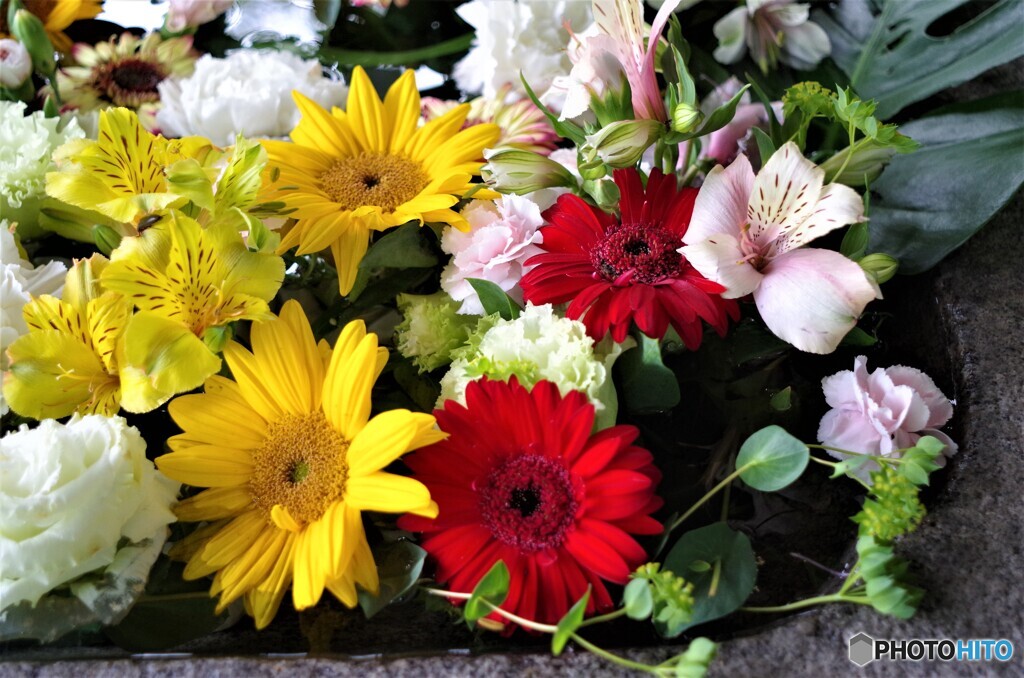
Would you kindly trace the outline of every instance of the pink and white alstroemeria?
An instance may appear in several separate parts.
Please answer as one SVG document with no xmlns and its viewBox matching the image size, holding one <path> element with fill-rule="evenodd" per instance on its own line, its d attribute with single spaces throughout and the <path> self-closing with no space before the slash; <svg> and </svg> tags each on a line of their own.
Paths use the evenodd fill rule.
<svg viewBox="0 0 1024 678">
<path fill-rule="evenodd" d="M 614 73 L 614 69 L 609 69 L 609 54 L 617 58 L 631 88 L 631 99 L 636 119 L 654 119 L 666 123 L 667 115 L 655 71 L 655 51 L 662 32 L 669 17 L 682 0 L 667 0 L 660 8 L 651 26 L 650 34 L 645 48 L 645 25 L 643 19 L 643 3 L 637 0 L 593 0 L 593 12 L 596 30 L 582 37 L 585 48 L 577 52 L 573 70 L 569 80 L 576 80 L 575 87 L 568 87 L 572 94 L 570 110 L 563 118 L 581 114 L 580 103 L 584 94 L 596 89 L 592 80 L 600 74 Z M 603 86 L 611 86 L 610 82 L 604 82 Z"/>
<path fill-rule="evenodd" d="M 773 333 L 801 350 L 821 354 L 833 351 L 871 300 L 882 296 L 859 265 L 835 251 L 800 247 L 835 229 L 864 220 L 862 199 L 854 190 L 839 184 L 823 185 L 825 172 L 804 157 L 792 141 L 776 151 L 756 177 L 747 158 L 741 154 L 727 169 L 717 165 L 709 174 L 698 195 L 690 225 L 683 239 L 684 246 L 679 250 L 703 276 L 726 287 L 723 298 L 738 298 L 752 293 L 761 316 Z"/>
</svg>

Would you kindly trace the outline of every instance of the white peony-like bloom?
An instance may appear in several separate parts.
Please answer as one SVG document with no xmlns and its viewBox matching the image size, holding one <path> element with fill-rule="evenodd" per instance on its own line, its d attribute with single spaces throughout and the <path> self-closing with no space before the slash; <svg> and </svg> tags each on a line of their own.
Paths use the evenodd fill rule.
<svg viewBox="0 0 1024 678">
<path fill-rule="evenodd" d="M 66 265 L 56 261 L 37 267 L 20 257 L 15 240 L 9 229 L 7 220 L 1 220 L 0 225 L 0 369 L 7 371 L 8 365 L 7 348 L 17 339 L 29 331 L 22 314 L 23 307 L 34 296 L 46 294 L 59 298 L 64 284 Z M 9 408 L 0 392 L 0 415 L 7 413 Z"/>
<path fill-rule="evenodd" d="M 57 147 L 72 139 L 84 138 L 84 133 L 74 120 L 63 121 L 58 118 L 47 118 L 41 110 L 25 116 L 26 105 L 21 102 L 0 102 L 0 216 L 12 222 L 18 222 L 19 234 L 24 238 L 36 224 L 40 202 L 45 196 L 46 172 L 56 169 L 51 157 Z"/>
<path fill-rule="evenodd" d="M 464 92 L 494 98 L 503 86 L 512 85 L 512 97 L 525 98 L 525 91 L 520 80 L 520 71 L 535 93 L 547 104 L 561 108 L 561 100 L 565 94 L 564 89 L 548 92 L 557 77 L 567 75 L 572 67 L 566 52 L 570 37 L 566 24 L 574 31 L 583 31 L 592 22 L 591 3 L 568 0 L 472 0 L 456 9 L 461 18 L 474 27 L 476 34 L 473 49 L 454 67 L 453 76 L 459 88 Z"/>
<path fill-rule="evenodd" d="M 617 399 L 611 375 L 612 366 L 623 350 L 632 347 L 632 342 L 619 344 L 609 341 L 596 345 L 581 322 L 557 316 L 550 304 L 536 306 L 529 304 L 515 320 L 483 320 L 477 334 L 471 338 L 467 346 L 452 352 L 453 360 L 451 367 L 441 381 L 441 391 L 437 407 L 452 399 L 465 405 L 465 391 L 470 382 L 482 377 L 505 380 L 515 376 L 521 384 L 529 388 L 543 379 L 556 384 L 563 395 L 573 390 L 583 391 L 595 407 L 597 417 L 595 427 L 601 429 L 615 424 L 617 412 Z"/>
<path fill-rule="evenodd" d="M 124 563 L 115 560 L 121 549 L 146 542 L 164 544 L 168 531 L 166 526 L 176 520 L 172 510 L 180 485 L 164 477 L 145 456 L 146 445 L 137 430 L 120 417 L 75 415 L 65 424 L 45 419 L 35 430 L 24 426 L 0 439 L 0 611 L 0 622 L 6 622 L 7 610 L 23 602 L 34 607 L 45 594 L 88 573 Z M 79 597 L 86 606 L 97 599 L 96 591 L 86 586 Z"/>
<path fill-rule="evenodd" d="M 224 59 L 205 55 L 196 62 L 193 74 L 187 78 L 163 80 L 158 87 L 163 106 L 157 115 L 157 124 L 165 136 L 201 135 L 220 145 L 232 145 L 238 133 L 251 138 L 287 136 L 297 124 L 301 116 L 292 97 L 292 90 L 300 92 L 329 110 L 333 106 L 343 106 L 347 96 L 347 87 L 343 81 L 324 77 L 321 65 L 315 59 L 305 60 L 290 52 L 242 49 L 229 53 Z"/>
<path fill-rule="evenodd" d="M 483 279 L 496 284 L 518 302 L 522 303 L 522 291 L 518 283 L 529 268 L 524 264 L 529 258 L 543 251 L 537 246 L 543 240 L 538 228 L 544 224 L 540 206 L 526 197 L 508 194 L 496 201 L 474 200 L 461 212 L 470 225 L 470 230 L 465 232 L 449 227 L 442 235 L 441 248 L 453 257 L 442 273 L 441 286 L 454 300 L 462 302 L 459 313 L 481 315 L 485 312 L 477 294 L 467 279 L 472 278 Z"/>
</svg>

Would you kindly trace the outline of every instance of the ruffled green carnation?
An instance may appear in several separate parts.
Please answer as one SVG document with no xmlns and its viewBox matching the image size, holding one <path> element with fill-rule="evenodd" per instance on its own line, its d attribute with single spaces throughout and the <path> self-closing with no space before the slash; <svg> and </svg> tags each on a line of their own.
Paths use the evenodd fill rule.
<svg viewBox="0 0 1024 678">
<path fill-rule="evenodd" d="M 512 375 L 529 388 L 543 379 L 556 384 L 563 395 L 573 390 L 584 391 L 596 409 L 596 427 L 600 429 L 614 424 L 617 412 L 617 400 L 611 376 L 612 365 L 627 345 L 607 341 L 595 346 L 594 340 L 587 335 L 585 326 L 579 321 L 566 319 L 555 314 L 550 304 L 538 306 L 528 305 L 519 317 L 513 320 L 484 319 L 465 346 L 452 352 L 453 361 L 450 370 L 441 380 L 441 393 L 438 406 L 450 399 L 464 403 L 465 389 L 470 382 L 485 376 L 492 379 L 508 380 Z"/>
<path fill-rule="evenodd" d="M 39 231 L 35 229 L 41 200 L 45 197 L 46 173 L 55 168 L 52 158 L 53 150 L 67 141 L 84 137 L 84 133 L 74 120 L 69 120 L 61 130 L 62 119 L 46 117 L 41 111 L 25 116 L 26 105 L 21 102 L 0 102 L 0 214 L 9 221 L 19 223 L 18 234 L 23 238 L 38 235 Z"/>
<path fill-rule="evenodd" d="M 442 291 L 429 295 L 400 294 L 397 298 L 397 305 L 404 318 L 396 329 L 396 342 L 400 353 L 414 363 L 421 373 L 436 369 L 453 361 L 451 352 L 464 346 L 477 327 L 478 317 L 458 314 L 459 303 Z"/>
</svg>

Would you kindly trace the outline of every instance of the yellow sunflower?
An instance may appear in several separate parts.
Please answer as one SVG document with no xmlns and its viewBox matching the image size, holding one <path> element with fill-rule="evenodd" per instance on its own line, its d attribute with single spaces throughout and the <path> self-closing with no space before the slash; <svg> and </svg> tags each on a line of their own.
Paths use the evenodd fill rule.
<svg viewBox="0 0 1024 678">
<path fill-rule="evenodd" d="M 171 402 L 169 412 L 184 432 L 168 440 L 172 452 L 155 460 L 165 475 L 190 485 L 210 488 L 180 503 L 175 511 L 182 521 L 210 521 L 187 546 L 190 556 L 184 575 L 190 580 L 216 573 L 210 595 L 220 595 L 218 610 L 241 597 L 259 629 L 270 624 L 290 584 L 296 609 L 314 606 L 326 588 L 351 608 L 357 604 L 356 585 L 376 594 L 379 581 L 360 518 L 363 510 L 437 516 L 437 508 L 425 486 L 413 479 L 381 471 L 403 453 L 444 439 L 432 416 L 395 409 L 370 418 L 372 386 L 387 360 L 387 349 L 378 348 L 376 335 L 367 333 L 361 320 L 347 324 L 332 351 L 325 342 L 316 343 L 307 320 L 297 301 L 286 302 L 279 318 L 252 325 L 252 353 L 232 341 L 223 352 L 235 380 L 214 376 L 206 382 L 204 394 L 182 396 Z"/>
<path fill-rule="evenodd" d="M 303 117 L 291 134 L 292 142 L 262 141 L 268 152 L 270 181 L 265 198 L 284 203 L 298 223 L 281 241 L 279 254 L 297 246 L 299 255 L 331 248 L 337 267 L 341 294 L 348 294 L 353 287 L 360 262 L 368 247 L 370 234 L 412 221 L 443 223 L 467 230 L 469 224 L 451 208 L 474 186 L 472 179 L 482 166 L 483 150 L 498 141 L 501 128 L 491 123 L 463 128 L 470 106 L 461 105 L 420 127 L 420 99 L 412 71 L 406 71 L 389 89 L 382 103 L 363 69 L 357 66 L 352 76 L 346 112 L 335 108 L 330 113 L 298 92 L 293 94 Z"/>
</svg>

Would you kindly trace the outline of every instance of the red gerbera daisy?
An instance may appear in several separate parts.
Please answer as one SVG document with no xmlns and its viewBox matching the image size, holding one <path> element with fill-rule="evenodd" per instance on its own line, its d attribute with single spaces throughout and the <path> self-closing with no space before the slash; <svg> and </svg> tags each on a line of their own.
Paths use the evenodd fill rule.
<svg viewBox="0 0 1024 678">
<path fill-rule="evenodd" d="M 592 585 L 587 613 L 609 609 L 613 604 L 603 581 L 625 584 L 631 571 L 647 558 L 644 550 L 631 535 L 660 533 L 663 527 L 649 515 L 663 504 L 653 492 L 660 477 L 649 452 L 632 444 L 639 432 L 632 426 L 615 426 L 591 435 L 595 409 L 581 392 L 571 392 L 563 398 L 553 383 L 542 380 L 529 391 L 512 378 L 509 382 L 482 380 L 468 384 L 465 407 L 451 401 L 434 413 L 440 427 L 450 437 L 405 458 L 417 479 L 428 487 L 440 510 L 436 520 L 406 514 L 398 523 L 404 529 L 427 533 L 422 545 L 437 562 L 437 579 L 457 592 L 469 592 L 495 563 L 503 560 L 511 574 L 509 595 L 502 607 L 521 616 L 545 623 L 556 623 Z"/>
<path fill-rule="evenodd" d="M 695 350 L 700 344 L 704 319 L 722 336 L 727 331 L 728 317 L 738 318 L 737 303 L 719 296 L 726 288 L 701 276 L 679 251 L 692 213 L 697 190 L 687 187 L 677 191 L 675 175 L 664 175 L 658 168 L 652 171 L 645 190 L 637 169 L 616 170 L 613 177 L 620 191 L 620 219 L 592 206 L 573 194 L 564 194 L 544 216 L 548 224 L 541 228 L 543 252 L 525 262 L 534 267 L 520 280 L 525 299 L 535 304 L 571 302 L 565 314 L 571 319 L 582 319 L 590 335 L 599 341 L 611 330 L 613 341 L 623 342 L 633 321 L 647 336 L 662 339 L 670 322 L 688 347 Z"/>
</svg>

